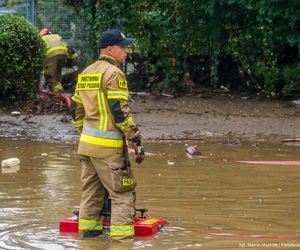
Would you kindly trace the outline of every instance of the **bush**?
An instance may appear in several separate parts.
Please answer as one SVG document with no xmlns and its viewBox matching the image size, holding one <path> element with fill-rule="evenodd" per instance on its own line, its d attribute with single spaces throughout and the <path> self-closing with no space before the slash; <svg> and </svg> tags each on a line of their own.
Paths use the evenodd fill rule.
<svg viewBox="0 0 300 250">
<path fill-rule="evenodd" d="M 5 14 L 7 15 L 0 15 L 0 85 L 0 96 L 1 100 L 17 103 L 21 103 L 27 101 L 35 95 L 39 78 L 44 65 L 45 54 L 46 48 L 41 38 L 39 37 L 37 28 L 23 17 Z"/>
<path fill-rule="evenodd" d="M 296 63 L 296 64 L 285 66 L 287 67 L 284 67 L 282 75 L 284 83 L 285 84 L 283 89 L 282 91 L 282 95 L 286 97 L 293 97 L 300 98 L 300 63 Z"/>
</svg>

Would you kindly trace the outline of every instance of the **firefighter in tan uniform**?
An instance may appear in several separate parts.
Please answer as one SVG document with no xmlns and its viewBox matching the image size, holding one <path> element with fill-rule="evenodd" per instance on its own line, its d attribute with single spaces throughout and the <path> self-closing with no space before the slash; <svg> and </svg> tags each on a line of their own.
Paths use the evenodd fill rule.
<svg viewBox="0 0 300 250">
<path fill-rule="evenodd" d="M 69 53 L 70 49 L 66 43 L 62 39 L 58 34 L 52 34 L 48 29 L 44 28 L 39 33 L 42 38 L 45 42 L 47 47 L 46 56 L 46 61 L 45 76 L 48 87 L 50 88 L 52 92 L 63 92 L 63 88 L 61 83 L 62 79 L 62 69 L 66 64 L 67 58 L 71 58 L 73 60 L 78 60 L 78 56 L 75 52 L 71 54 Z"/>
<path fill-rule="evenodd" d="M 136 149 L 136 157 L 135 161 L 139 164 L 143 161 L 145 156 L 140 133 L 133 120 L 128 105 L 128 88 L 125 76 L 118 66 L 125 62 L 128 51 L 127 46 L 133 43 L 135 39 L 127 38 L 120 30 L 110 30 L 103 33 L 100 39 L 100 45 L 101 53 L 98 61 L 89 66 L 79 75 L 75 93 L 72 99 L 70 112 L 73 118 L 73 123 L 80 132 L 80 138 L 78 150 L 81 159 L 82 167 L 81 173 L 82 191 L 79 218 L 79 229 L 82 235 L 87 237 L 100 235 L 102 228 L 100 212 L 103 207 L 105 188 L 108 192 L 112 200 L 110 235 L 113 239 L 133 238 L 134 234 L 133 218 L 134 214 L 134 201 L 133 192 L 136 185 L 136 181 L 133 175 L 127 153 L 127 139 L 133 143 Z"/>
</svg>

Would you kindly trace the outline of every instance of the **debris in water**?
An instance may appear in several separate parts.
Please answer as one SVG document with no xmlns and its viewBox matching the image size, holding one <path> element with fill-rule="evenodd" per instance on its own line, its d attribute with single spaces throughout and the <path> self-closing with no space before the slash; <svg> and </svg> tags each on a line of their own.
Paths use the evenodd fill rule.
<svg viewBox="0 0 300 250">
<path fill-rule="evenodd" d="M 167 164 L 170 165 L 175 165 L 175 162 L 174 162 L 167 160 Z"/>
<path fill-rule="evenodd" d="M 198 150 L 197 145 L 193 145 L 191 146 L 185 145 L 187 146 L 186 151 L 187 156 L 190 158 L 192 158 L 194 156 L 200 156 L 203 154 Z"/>
<path fill-rule="evenodd" d="M 20 169 L 20 160 L 17 158 L 8 158 L 10 159 L 2 160 L 1 165 L 1 172 L 4 173 L 15 173 L 19 171 Z"/>
<path fill-rule="evenodd" d="M 1 165 L 1 167 L 11 167 L 15 166 L 20 165 L 20 160 L 17 158 L 8 158 L 10 159 L 2 160 Z"/>
<path fill-rule="evenodd" d="M 20 169 L 20 165 L 15 165 L 17 166 L 7 167 L 2 167 L 1 169 L 1 173 L 5 174 L 12 173 L 17 173 Z"/>
</svg>

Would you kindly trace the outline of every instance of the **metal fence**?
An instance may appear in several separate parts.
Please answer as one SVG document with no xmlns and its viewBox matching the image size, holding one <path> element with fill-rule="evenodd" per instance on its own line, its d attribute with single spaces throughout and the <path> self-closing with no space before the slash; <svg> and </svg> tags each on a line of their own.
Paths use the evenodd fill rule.
<svg viewBox="0 0 300 250">
<path fill-rule="evenodd" d="M 40 28 L 45 27 L 49 29 L 54 33 L 60 34 L 63 38 L 68 40 L 70 39 L 74 39 L 74 32 L 76 32 L 76 28 L 78 27 L 77 22 L 78 24 L 78 18 L 73 9 L 62 4 L 63 1 L 59 0 L 54 0 L 48 1 L 42 0 L 44 1 L 39 1 L 36 7 L 37 17 L 38 21 L 36 25 Z"/>
<path fill-rule="evenodd" d="M 35 0 L 0 0 L 0 15 L 3 14 L 10 14 L 21 15 L 25 17 L 26 19 L 35 24 L 37 23 L 36 16 Z"/>
<path fill-rule="evenodd" d="M 75 49 L 81 56 L 81 63 L 84 65 L 90 62 L 94 52 L 93 48 L 89 48 L 88 38 L 88 34 L 85 29 L 85 23 L 82 21 L 71 7 L 64 5 L 62 0 L 0 0 L 0 14 L 8 14 L 24 16 L 29 21 L 35 25 L 39 30 L 42 28 L 48 28 L 53 33 L 61 35 L 65 41 Z"/>
<path fill-rule="evenodd" d="M 36 25 L 39 29 L 43 27 L 49 28 L 53 33 L 57 33 L 61 35 L 64 39 L 69 40 L 74 36 L 74 30 L 75 25 L 78 26 L 78 20 L 73 10 L 63 5 L 61 0 L 53 0 L 49 1 L 45 0 L 40 1 L 32 0 L 0 0 L 0 14 L 7 14 L 20 15 L 25 17 L 29 21 Z"/>
</svg>

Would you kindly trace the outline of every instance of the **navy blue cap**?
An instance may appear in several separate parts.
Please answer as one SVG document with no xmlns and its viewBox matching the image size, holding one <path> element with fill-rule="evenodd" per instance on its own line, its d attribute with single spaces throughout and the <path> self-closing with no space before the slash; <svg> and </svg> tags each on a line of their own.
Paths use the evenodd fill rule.
<svg viewBox="0 0 300 250">
<path fill-rule="evenodd" d="M 136 40 L 133 38 L 126 38 L 123 32 L 119 31 L 121 30 L 113 29 L 115 30 L 110 30 L 103 32 L 99 40 L 100 44 L 99 45 L 100 49 L 105 48 L 109 46 L 118 45 L 123 46 L 127 46 L 133 43 Z"/>
</svg>

